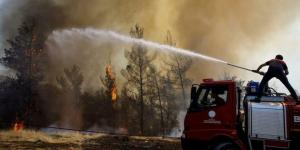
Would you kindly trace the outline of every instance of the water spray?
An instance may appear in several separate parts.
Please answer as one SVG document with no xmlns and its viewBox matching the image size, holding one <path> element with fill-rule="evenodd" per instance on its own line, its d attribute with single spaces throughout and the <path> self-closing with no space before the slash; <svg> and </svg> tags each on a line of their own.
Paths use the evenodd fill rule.
<svg viewBox="0 0 300 150">
<path fill-rule="evenodd" d="M 142 39 L 138 39 L 109 30 L 96 29 L 92 28 L 79 29 L 77 28 L 71 28 L 73 29 L 53 31 L 53 36 L 58 35 L 56 36 L 63 35 L 71 35 L 74 33 L 79 34 L 88 38 L 92 39 L 96 39 L 111 40 L 126 44 L 137 44 L 142 45 L 146 47 L 152 48 L 154 50 L 159 50 L 163 52 L 170 52 L 177 53 L 188 56 L 203 59 L 208 61 L 212 61 L 218 63 L 226 64 L 233 67 L 249 71 L 263 75 L 264 75 L 264 72 L 260 72 L 255 70 L 253 70 L 239 66 L 229 63 L 220 59 L 219 59 L 202 54 L 194 52 L 195 51 L 174 47 L 169 45 L 163 44 L 158 43 Z"/>
<path fill-rule="evenodd" d="M 73 34 L 78 34 L 90 39 L 99 39 L 112 41 L 125 44 L 136 44 L 151 48 L 154 50 L 159 50 L 162 52 L 169 52 L 176 53 L 192 57 L 203 59 L 209 61 L 226 64 L 228 62 L 226 62 L 222 60 L 205 55 L 197 53 L 192 50 L 190 50 L 179 48 L 164 44 L 162 44 L 150 41 L 143 39 L 139 39 L 135 38 L 116 32 L 110 30 L 106 30 L 90 28 L 80 29 L 76 28 L 72 28 L 72 29 L 63 30 L 53 31 L 52 36 L 56 36 L 58 37 L 61 35 L 65 35 L 70 36 Z"/>
</svg>

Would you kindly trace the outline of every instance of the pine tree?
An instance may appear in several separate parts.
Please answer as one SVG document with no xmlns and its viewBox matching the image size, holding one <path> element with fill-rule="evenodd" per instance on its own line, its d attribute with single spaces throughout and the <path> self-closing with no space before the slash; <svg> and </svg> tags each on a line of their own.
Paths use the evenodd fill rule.
<svg viewBox="0 0 300 150">
<path fill-rule="evenodd" d="M 10 46 L 10 48 L 6 49 L 4 49 L 4 56 L 1 60 L 4 65 L 16 71 L 16 77 L 21 80 L 30 80 L 32 86 L 33 85 L 34 85 L 42 79 L 42 72 L 41 72 L 43 63 L 41 59 L 44 53 L 42 46 L 43 41 L 39 40 L 40 36 L 37 35 L 36 30 L 36 24 L 33 22 L 24 22 L 18 30 L 18 35 L 12 40 L 8 40 L 8 42 Z"/>
<path fill-rule="evenodd" d="M 187 106 L 187 102 L 186 89 L 185 91 L 186 86 L 190 84 L 191 82 L 186 76 L 187 71 L 189 70 L 192 64 L 192 59 L 186 56 L 179 54 L 172 54 L 169 56 L 169 60 L 164 61 L 164 62 L 169 68 L 170 75 L 172 79 L 175 83 L 180 89 L 182 94 L 181 93 L 183 100 L 183 108 L 184 110 Z M 176 46 L 176 44 L 173 39 L 171 34 L 168 30 L 166 38 L 166 44 L 173 46 Z"/>
<path fill-rule="evenodd" d="M 161 91 L 164 116 L 165 116 L 163 122 L 164 120 L 164 127 L 165 133 L 170 133 L 172 130 L 173 129 L 178 126 L 178 123 L 177 116 L 179 113 L 179 107 L 180 103 L 178 103 L 178 99 L 176 96 L 176 90 L 175 85 L 172 79 L 171 80 L 170 72 L 169 72 L 164 76 L 163 76 L 161 80 L 162 88 L 161 86 L 162 91 Z"/>
<path fill-rule="evenodd" d="M 158 70 L 154 67 L 156 66 L 151 66 L 151 73 L 149 77 L 148 89 L 152 96 L 151 101 L 153 111 L 151 113 L 154 118 L 153 119 L 151 122 L 153 122 L 157 126 L 159 130 L 153 132 L 157 134 L 157 132 L 163 135 L 164 136 L 166 135 L 165 120 L 165 113 L 164 115 L 165 106 L 163 100 L 163 92 L 162 94 L 163 88 L 163 77 L 161 76 L 161 72 L 157 71 Z M 154 122 L 156 121 L 156 115 L 158 116 L 159 120 L 158 122 Z"/>
<path fill-rule="evenodd" d="M 127 57 L 128 63 L 126 69 L 122 70 L 122 75 L 126 78 L 127 82 L 126 85 L 130 91 L 128 91 L 127 95 L 131 96 L 131 97 L 136 99 L 139 103 L 139 120 L 140 134 L 144 134 L 145 109 L 145 104 L 147 92 L 146 93 L 147 86 L 147 82 L 149 82 L 148 77 L 151 71 L 150 66 L 154 58 L 153 56 L 149 56 L 147 49 L 143 46 L 139 44 L 134 44 L 131 49 L 131 51 L 126 51 L 125 54 L 126 59 Z M 132 37 L 137 38 L 143 38 L 143 35 L 144 29 L 138 25 L 135 26 L 135 27 L 131 29 L 130 33 Z"/>
<path fill-rule="evenodd" d="M 82 95 L 81 90 L 82 85 L 83 81 L 83 76 L 78 65 L 73 65 L 70 69 L 66 68 L 64 69 L 64 73 L 61 77 L 57 77 L 57 82 L 63 92 L 63 95 L 61 96 L 62 102 L 61 108 L 60 119 L 60 125 L 64 127 L 66 126 L 70 126 L 74 128 L 78 129 L 82 127 L 82 119 L 81 108 L 82 108 L 80 104 Z"/>
<path fill-rule="evenodd" d="M 75 96 L 75 100 L 76 104 L 79 104 L 81 93 L 81 88 L 83 81 L 83 76 L 80 70 L 79 66 L 75 65 L 73 65 L 72 68 L 69 69 L 67 68 L 64 69 L 64 75 L 57 77 L 57 81 L 60 86 L 63 90 L 63 91 L 67 92 L 71 92 Z"/>
<path fill-rule="evenodd" d="M 37 92 L 38 86 L 40 82 L 43 78 L 43 69 L 45 65 L 44 59 L 45 57 L 45 53 L 42 46 L 44 38 L 40 35 L 37 29 L 37 26 L 34 21 L 29 22 L 25 22 L 18 28 L 18 32 L 14 39 L 8 41 L 9 48 L 4 49 L 4 55 L 1 59 L 1 63 L 15 72 L 15 77 L 12 78 L 11 83 L 14 86 L 5 90 L 15 91 L 15 95 L 12 95 L 9 99 L 17 104 L 16 108 L 18 108 L 15 113 L 19 115 L 15 117 L 27 122 L 32 121 L 32 117 L 34 113 L 38 113 L 39 109 L 36 105 L 38 98 L 36 98 L 38 94 Z M 9 91 L 6 92 L 9 93 Z"/>
</svg>

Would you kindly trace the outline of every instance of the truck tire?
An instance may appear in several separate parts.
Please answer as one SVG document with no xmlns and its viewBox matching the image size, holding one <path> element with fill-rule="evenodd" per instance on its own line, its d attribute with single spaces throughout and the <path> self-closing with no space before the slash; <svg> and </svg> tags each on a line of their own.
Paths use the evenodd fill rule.
<svg viewBox="0 0 300 150">
<path fill-rule="evenodd" d="M 239 150 L 233 143 L 229 142 L 223 142 L 218 144 L 212 149 L 215 150 Z"/>
</svg>

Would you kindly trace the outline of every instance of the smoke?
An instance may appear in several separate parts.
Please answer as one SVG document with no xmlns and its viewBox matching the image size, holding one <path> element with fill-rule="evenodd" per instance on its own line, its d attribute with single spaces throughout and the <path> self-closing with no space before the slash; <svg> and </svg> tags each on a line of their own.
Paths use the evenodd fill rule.
<svg viewBox="0 0 300 150">
<path fill-rule="evenodd" d="M 83 0 L 1 0 L 1 11 L 0 34 L 2 37 L 0 45 L 5 45 L 4 40 L 11 37 L 16 33 L 16 29 L 20 23 L 28 18 L 33 17 L 37 19 L 41 29 L 50 34 L 54 29 L 62 29 L 72 27 L 91 27 L 108 29 L 123 33 L 126 33 L 134 23 L 139 23 L 145 27 L 145 37 L 154 41 L 164 41 L 166 30 L 170 30 L 177 42 L 177 46 L 183 48 L 196 50 L 197 52 L 216 57 L 229 62 L 237 64 L 243 63 L 249 66 L 249 62 L 244 62 L 250 54 L 257 57 L 263 52 L 270 51 L 270 49 L 261 50 L 272 37 L 274 33 L 281 31 L 287 26 L 294 21 L 298 14 L 298 7 L 300 2 L 296 0 L 282 1 L 263 1 L 258 0 L 237 2 L 233 0 L 223 1 L 221 2 L 216 0 L 208 1 L 202 0 L 176 1 L 166 0 L 162 1 L 158 0 L 147 0 L 143 1 L 133 0 L 128 1 L 114 0 L 91 0 L 88 2 Z M 217 77 L 224 72 L 223 66 L 203 62 L 199 61 L 198 64 L 191 70 L 198 70 L 200 65 L 202 72 L 191 71 L 190 75 L 195 78 L 199 78 L 213 74 Z M 234 72 L 243 73 L 233 70 L 229 70 Z"/>
<path fill-rule="evenodd" d="M 267 46 L 267 43 L 274 42 L 273 39 L 274 33 L 284 30 L 288 25 L 294 21 L 298 14 L 299 6 L 299 1 L 261 1 L 257 0 L 251 1 L 233 1 L 235 0 L 219 1 L 214 0 L 212 1 L 185 1 L 178 10 L 181 12 L 176 23 L 177 30 L 180 38 L 185 37 L 189 38 L 180 39 L 181 46 L 190 49 L 196 49 L 203 53 L 237 64 L 241 64 L 247 67 L 255 69 L 259 65 L 271 57 L 265 57 L 263 52 L 269 52 L 273 58 L 276 54 L 273 49 Z M 213 73 L 221 75 L 224 70 L 242 75 L 242 79 L 247 72 L 245 72 L 228 68 L 224 69 L 223 66 L 217 66 L 213 64 L 204 63 L 204 64 L 198 66 L 206 66 L 205 69 L 199 76 L 211 76 Z"/>
<path fill-rule="evenodd" d="M 136 23 L 143 25 L 145 29 L 145 38 L 160 42 L 164 40 L 166 30 L 170 30 L 176 42 L 178 47 L 195 50 L 200 53 L 215 57 L 236 64 L 242 64 L 246 67 L 253 67 L 253 61 L 256 61 L 255 66 L 269 58 L 269 56 L 262 56 L 268 53 L 275 55 L 274 49 L 271 49 L 270 44 L 274 43 L 274 34 L 282 32 L 291 24 L 297 21 L 299 1 L 295 0 L 281 1 L 275 2 L 271 0 L 263 1 L 258 0 L 237 2 L 233 0 L 221 1 L 214 0 L 210 1 L 200 0 L 192 0 L 186 1 L 180 0 L 175 2 L 170 0 L 147 0 L 143 1 L 133 0 L 128 1 L 114 0 L 91 0 L 88 2 L 81 0 L 1 0 L 0 11 L 0 43 L 1 49 L 6 46 L 5 39 L 13 37 L 19 24 L 27 18 L 34 17 L 39 23 L 41 30 L 44 30 L 47 34 L 56 29 L 62 29 L 72 27 L 88 27 L 110 29 L 118 32 L 125 33 Z M 218 77 L 226 70 L 237 74 L 246 77 L 244 72 L 228 68 L 224 68 L 224 66 L 197 61 L 190 74 L 197 82 L 200 78 L 209 76 Z M 193 70 L 199 70 L 200 65 L 202 72 Z M 247 57 L 252 56 L 251 60 Z"/>
</svg>

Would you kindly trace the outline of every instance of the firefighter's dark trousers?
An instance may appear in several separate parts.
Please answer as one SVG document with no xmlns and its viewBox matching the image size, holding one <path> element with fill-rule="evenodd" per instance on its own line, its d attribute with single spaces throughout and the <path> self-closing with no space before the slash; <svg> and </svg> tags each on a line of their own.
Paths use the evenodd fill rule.
<svg viewBox="0 0 300 150">
<path fill-rule="evenodd" d="M 282 73 L 280 72 L 270 72 L 268 71 L 263 77 L 263 78 L 259 86 L 258 93 L 258 97 L 260 98 L 262 96 L 263 90 L 265 86 L 268 82 L 268 81 L 274 77 L 275 77 L 281 81 L 289 91 L 291 94 L 291 95 L 294 99 L 298 99 L 298 97 L 295 91 L 291 85 L 290 84 L 286 76 L 282 71 Z"/>
</svg>

